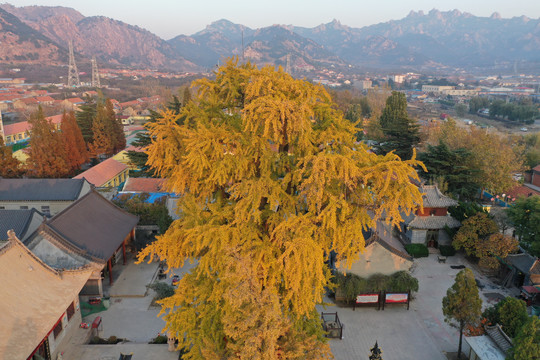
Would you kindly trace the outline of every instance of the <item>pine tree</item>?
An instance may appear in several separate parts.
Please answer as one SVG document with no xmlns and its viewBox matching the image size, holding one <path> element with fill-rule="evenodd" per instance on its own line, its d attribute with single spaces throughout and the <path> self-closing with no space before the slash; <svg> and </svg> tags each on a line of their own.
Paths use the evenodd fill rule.
<svg viewBox="0 0 540 360">
<path fill-rule="evenodd" d="M 451 323 L 456 322 L 458 326 L 460 335 L 459 340 L 457 360 L 461 359 L 462 342 L 463 332 L 466 325 L 474 325 L 479 321 L 481 314 L 482 301 L 479 296 L 478 289 L 475 280 L 474 275 L 470 269 L 466 268 L 458 273 L 456 277 L 455 282 L 447 291 L 447 295 L 443 299 L 442 303 L 443 307 L 443 312 L 446 322 Z"/>
<path fill-rule="evenodd" d="M 523 360 L 538 359 L 540 352 L 540 319 L 536 316 L 531 316 L 521 328 L 513 342 L 514 345 L 510 352 L 509 360 Z"/>
<path fill-rule="evenodd" d="M 384 135 L 384 141 L 380 148 L 383 154 L 393 151 L 402 159 L 411 159 L 413 155 L 413 148 L 419 141 L 419 126 L 414 119 L 409 118 L 407 111 L 407 101 L 404 93 L 393 91 L 391 96 L 386 101 L 386 105 L 381 116 L 380 120 L 382 131 Z"/>
<path fill-rule="evenodd" d="M 117 118 L 114 109 L 113 105 L 110 99 L 107 99 L 105 103 L 106 116 L 107 120 L 110 124 L 111 131 L 110 133 L 111 141 L 113 145 L 113 153 L 116 153 L 126 148 L 126 140 L 122 125 L 121 120 Z"/>
<path fill-rule="evenodd" d="M 82 165 L 89 161 L 88 152 L 80 129 L 77 124 L 75 115 L 73 111 L 63 114 L 61 126 L 61 136 L 64 143 L 66 158 L 72 173 L 80 170 L 81 166 Z"/>
<path fill-rule="evenodd" d="M 192 359 L 252 358 L 265 359 L 321 359 L 330 356 L 315 305 L 321 301 L 332 274 L 324 262 L 331 251 L 337 252 L 337 260 L 346 260 L 350 266 L 358 253 L 364 249 L 362 230 L 373 227 L 383 217 L 397 226 L 403 212 L 410 213 L 421 201 L 419 190 L 409 180 L 417 177 L 414 167 L 418 161 L 400 161 L 395 154 L 379 156 L 354 143 L 355 127 L 336 110 L 324 88 L 293 78 L 284 71 L 266 67 L 260 70 L 248 63 L 240 65 L 230 61 L 218 70 L 215 80 L 197 80 L 198 96 L 183 108 L 180 116 L 167 109 L 156 123 L 148 124 L 152 143 L 148 148 L 149 163 L 159 175 L 168 178 L 169 190 L 183 194 L 179 201 L 182 217 L 171 225 L 167 232 L 140 253 L 139 260 L 158 258 L 166 260 L 169 267 L 181 267 L 186 259 L 198 260 L 197 266 L 181 280 L 175 295 L 161 301 L 168 331 L 175 334 Z"/>
<path fill-rule="evenodd" d="M 183 97 L 183 103 L 184 105 L 190 102 L 191 100 L 191 93 L 188 85 L 184 88 Z"/>
<path fill-rule="evenodd" d="M 13 157 L 13 155 L 11 147 L 5 145 L 2 136 L 0 136 L 0 177 L 7 178 L 14 178 L 22 176 L 22 164 L 18 159 Z"/>
<path fill-rule="evenodd" d="M 31 126 L 31 134 L 29 143 L 27 165 L 27 175 L 31 177 L 42 178 L 59 178 L 69 176 L 71 168 L 68 162 L 65 147 L 61 137 L 60 133 L 55 131 L 54 125 L 47 120 L 44 115 L 41 106 L 37 111 L 30 116 L 29 123 Z"/>
<path fill-rule="evenodd" d="M 93 128 L 93 122 L 96 116 L 97 112 L 97 104 L 93 98 L 87 97 L 85 99 L 85 103 L 81 105 L 79 111 L 76 112 L 76 118 L 84 140 L 88 146 L 92 143 L 94 139 Z"/>
</svg>

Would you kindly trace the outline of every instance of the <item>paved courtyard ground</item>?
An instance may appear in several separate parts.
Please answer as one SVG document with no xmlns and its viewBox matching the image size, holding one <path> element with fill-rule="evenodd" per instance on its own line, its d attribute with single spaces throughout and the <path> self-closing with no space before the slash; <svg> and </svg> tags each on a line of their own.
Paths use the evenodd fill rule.
<svg viewBox="0 0 540 360">
<path fill-rule="evenodd" d="M 458 330 L 445 322 L 442 310 L 442 299 L 446 294 L 447 289 L 453 285 L 456 276 L 460 269 L 452 269 L 451 265 L 464 265 L 472 269 L 476 278 L 487 286 L 480 292 L 484 307 L 491 305 L 496 297 L 512 296 L 511 291 L 493 285 L 488 278 L 459 254 L 448 258 L 446 263 L 438 263 L 435 253 L 426 258 L 415 259 L 415 263 L 412 273 L 419 281 L 419 290 L 411 304 L 409 312 L 404 305 L 394 305 L 378 312 L 375 308 L 358 308 L 354 311 L 350 308 L 334 306 L 325 308 L 325 312 L 338 312 L 340 319 L 345 325 L 344 340 L 333 339 L 329 341 L 336 360 L 367 359 L 376 340 L 382 350 L 384 359 L 415 360 L 426 360 L 447 359 L 449 354 L 457 351 L 459 336 Z"/>
<path fill-rule="evenodd" d="M 513 295 L 506 289 L 502 289 L 494 285 L 461 255 L 449 257 L 445 263 L 438 263 L 435 253 L 426 258 L 416 259 L 412 274 L 419 279 L 419 290 L 411 304 L 410 311 L 403 305 L 388 306 L 384 311 L 373 308 L 357 308 L 354 312 L 352 308 L 336 306 L 330 299 L 326 299 L 330 305 L 325 308 L 319 307 L 319 311 L 337 312 L 345 327 L 343 340 L 334 339 L 330 340 L 330 345 L 336 359 L 340 360 L 367 359 L 370 353 L 369 349 L 377 342 L 383 351 L 383 359 L 414 360 L 443 360 L 452 357 L 447 354 L 457 351 L 458 331 L 445 322 L 442 312 L 442 299 L 451 285 L 460 269 L 452 269 L 451 265 L 464 265 L 472 269 L 476 276 L 485 286 L 481 293 L 484 306 L 488 306 L 498 299 Z M 135 265 L 131 259 L 127 264 L 116 268 L 117 272 L 113 286 L 107 289 L 111 295 L 111 304 L 108 310 L 88 316 L 84 321 L 92 322 L 96 316 L 101 316 L 103 328 L 99 335 L 104 338 L 111 336 L 127 339 L 129 343 L 114 345 L 84 345 L 77 343 L 76 336 L 63 359 L 104 360 L 118 358 L 120 352 L 132 352 L 138 356 L 133 359 L 170 359 L 177 358 L 177 353 L 168 353 L 166 345 L 149 345 L 149 341 L 163 331 L 165 323 L 158 315 L 161 308 L 150 305 L 155 294 L 145 286 L 155 280 L 158 268 L 158 263 Z M 176 274 L 182 276 L 196 265 L 187 263 L 180 269 L 172 269 L 167 278 L 161 281 L 170 282 L 170 276 Z M 79 329 L 82 334 L 85 330 Z"/>
</svg>

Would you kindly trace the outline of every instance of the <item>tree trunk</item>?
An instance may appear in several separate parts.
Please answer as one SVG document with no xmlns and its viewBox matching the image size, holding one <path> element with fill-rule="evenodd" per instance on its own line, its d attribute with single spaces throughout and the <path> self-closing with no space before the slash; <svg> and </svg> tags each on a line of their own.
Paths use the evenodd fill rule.
<svg viewBox="0 0 540 360">
<path fill-rule="evenodd" d="M 463 323 L 460 323 L 460 333 L 458 349 L 457 360 L 461 360 L 461 359 L 462 341 L 464 325 Z"/>
</svg>

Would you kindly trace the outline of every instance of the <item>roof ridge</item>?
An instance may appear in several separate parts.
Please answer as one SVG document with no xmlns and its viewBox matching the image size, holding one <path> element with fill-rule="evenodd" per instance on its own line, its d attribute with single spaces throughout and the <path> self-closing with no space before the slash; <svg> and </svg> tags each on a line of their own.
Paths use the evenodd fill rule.
<svg viewBox="0 0 540 360">
<path fill-rule="evenodd" d="M 55 275 L 60 277 L 61 276 L 60 271 L 53 268 L 48 265 L 27 248 L 16 236 L 13 230 L 9 230 L 8 233 L 9 248 L 16 247 L 14 246 L 19 246 L 24 251 L 31 257 L 46 269 L 53 273 Z M 1 254 L 2 253 L 8 250 L 4 250 L 6 246 L 2 249 Z"/>
</svg>

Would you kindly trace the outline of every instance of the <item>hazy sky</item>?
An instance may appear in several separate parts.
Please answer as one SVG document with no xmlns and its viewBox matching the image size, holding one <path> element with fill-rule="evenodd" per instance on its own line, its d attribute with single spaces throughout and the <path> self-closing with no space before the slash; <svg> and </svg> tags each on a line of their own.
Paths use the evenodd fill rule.
<svg viewBox="0 0 540 360">
<path fill-rule="evenodd" d="M 360 27 L 390 20 L 396 20 L 406 16 L 412 10 L 426 12 L 434 8 L 444 11 L 456 9 L 479 16 L 489 16 L 494 12 L 499 12 L 503 18 L 525 15 L 532 18 L 540 18 L 540 0 L 368 0 L 244 0 L 66 0 L 11 0 L 10 3 L 16 6 L 37 5 L 72 7 L 86 16 L 101 15 L 109 17 L 142 27 L 166 39 L 182 34 L 189 35 L 201 30 L 211 22 L 224 18 L 233 22 L 256 28 L 277 24 L 293 24 L 298 26 L 311 27 L 337 19 L 343 24 L 354 27 Z"/>
</svg>

